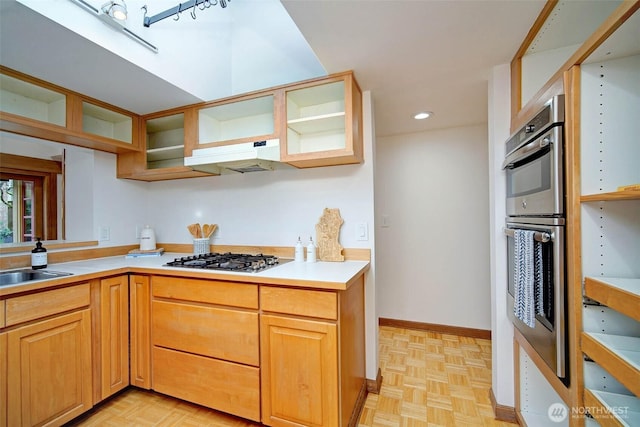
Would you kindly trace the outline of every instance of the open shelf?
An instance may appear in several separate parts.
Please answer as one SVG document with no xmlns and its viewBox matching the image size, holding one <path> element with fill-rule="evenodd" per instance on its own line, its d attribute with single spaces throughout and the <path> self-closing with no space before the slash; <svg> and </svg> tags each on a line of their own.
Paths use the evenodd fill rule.
<svg viewBox="0 0 640 427">
<path fill-rule="evenodd" d="M 626 190 L 624 191 L 620 191 L 610 192 L 598 194 L 593 194 L 583 195 L 579 198 L 581 202 L 589 202 L 608 201 L 631 200 L 640 200 L 640 190 Z"/>
<path fill-rule="evenodd" d="M 597 390 L 585 389 L 584 393 L 585 407 L 590 408 L 590 413 L 599 423 L 602 427 L 617 426 L 626 426 L 631 427 L 640 425 L 640 399 L 634 396 Z"/>
<path fill-rule="evenodd" d="M 583 332 L 581 336 L 582 338 L 582 351 L 612 375 L 633 393 L 640 396 L 640 338 L 636 337 L 606 334 L 591 332 Z"/>
<path fill-rule="evenodd" d="M 63 127 L 66 126 L 66 95 L 4 74 L 0 74 L 0 111 L 43 122 Z"/>
<path fill-rule="evenodd" d="M 335 113 L 325 114 L 316 116 L 299 118 L 297 119 L 289 120 L 287 124 L 288 128 L 293 130 L 299 134 L 307 134 L 331 131 L 339 131 L 344 132 L 345 128 L 345 112 L 337 112 Z"/>
<path fill-rule="evenodd" d="M 129 144 L 133 143 L 133 121 L 132 117 L 99 106 L 88 102 L 82 102 L 82 128 L 83 132 L 108 138 L 113 139 Z"/>
<path fill-rule="evenodd" d="M 585 295 L 609 307 L 634 319 L 640 322 L 640 312 L 637 308 L 640 307 L 640 279 L 628 278 L 599 277 L 601 278 L 585 277 Z"/>
<path fill-rule="evenodd" d="M 228 141 L 254 138 L 254 140 L 268 139 L 264 135 L 273 135 L 275 127 L 274 98 L 273 94 L 250 99 L 245 99 L 201 108 L 198 112 L 198 144 L 218 143 Z"/>
</svg>

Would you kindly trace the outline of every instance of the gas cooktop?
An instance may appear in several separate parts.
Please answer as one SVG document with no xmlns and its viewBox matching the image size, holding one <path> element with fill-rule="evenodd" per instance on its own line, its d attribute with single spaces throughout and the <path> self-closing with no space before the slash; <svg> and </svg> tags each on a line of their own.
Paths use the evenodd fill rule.
<svg viewBox="0 0 640 427">
<path fill-rule="evenodd" d="M 174 267 L 202 269 L 219 270 L 242 272 L 257 272 L 278 265 L 280 262 L 276 256 L 259 254 L 254 255 L 248 254 L 220 253 L 205 253 L 207 254 L 194 255 L 176 258 L 163 266 Z"/>
</svg>

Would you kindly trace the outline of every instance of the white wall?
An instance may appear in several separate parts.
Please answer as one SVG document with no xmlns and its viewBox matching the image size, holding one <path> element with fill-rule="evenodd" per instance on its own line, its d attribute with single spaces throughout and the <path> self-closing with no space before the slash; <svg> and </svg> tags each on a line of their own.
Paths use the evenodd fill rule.
<svg viewBox="0 0 640 427">
<path fill-rule="evenodd" d="M 487 155 L 487 130 L 485 125 L 472 126 L 388 137 L 378 137 L 376 143 L 377 156 L 375 180 L 376 192 L 376 293 L 379 317 L 490 330 L 489 236 L 487 227 L 489 210 Z M 383 224 L 383 217 L 388 217 L 389 226 Z"/>
<path fill-rule="evenodd" d="M 506 189 L 505 174 L 501 167 L 504 156 L 504 143 L 509 138 L 510 118 L 510 65 L 506 64 L 494 67 L 489 82 L 488 110 L 489 114 L 489 135 L 488 148 L 489 154 L 490 216 L 489 221 L 491 248 L 491 290 L 492 312 L 491 320 L 492 342 L 492 388 L 497 404 L 514 407 L 513 330 L 513 326 L 507 315 L 507 304 L 506 297 L 507 287 L 506 240 L 502 230 L 504 226 L 506 213 L 505 206 Z"/>
</svg>

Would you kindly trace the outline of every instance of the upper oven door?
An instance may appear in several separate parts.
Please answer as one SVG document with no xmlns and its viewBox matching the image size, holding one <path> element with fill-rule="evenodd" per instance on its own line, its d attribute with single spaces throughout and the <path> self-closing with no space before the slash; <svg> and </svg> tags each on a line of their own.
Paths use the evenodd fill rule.
<svg viewBox="0 0 640 427">
<path fill-rule="evenodd" d="M 503 164 L 506 171 L 506 212 L 508 216 L 564 216 L 563 151 L 563 126 L 555 126 L 508 155 Z"/>
</svg>

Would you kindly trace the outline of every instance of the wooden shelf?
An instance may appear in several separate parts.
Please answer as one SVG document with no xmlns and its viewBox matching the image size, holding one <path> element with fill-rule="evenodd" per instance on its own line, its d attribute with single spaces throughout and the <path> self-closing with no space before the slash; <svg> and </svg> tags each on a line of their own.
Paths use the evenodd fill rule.
<svg viewBox="0 0 640 427">
<path fill-rule="evenodd" d="M 598 420 L 599 424 L 604 427 L 632 426 L 636 426 L 640 425 L 640 399 L 634 396 L 626 395 L 596 390 L 584 389 L 585 408 L 594 408 L 590 412 L 593 417 Z"/>
<path fill-rule="evenodd" d="M 584 195 L 580 196 L 580 201 L 583 202 L 613 201 L 628 200 L 640 200 L 640 190 L 626 190 L 624 191 L 620 191 L 604 193 Z"/>
<path fill-rule="evenodd" d="M 599 278 L 585 277 L 585 295 L 605 305 L 640 322 L 640 312 L 637 308 L 640 307 L 640 279 L 628 278 L 611 278 L 603 277 Z"/>
<path fill-rule="evenodd" d="M 596 333 L 583 332 L 581 336 L 582 338 L 582 351 L 612 375 L 633 393 L 640 396 L 640 338 L 634 337 L 615 335 Z"/>
</svg>

